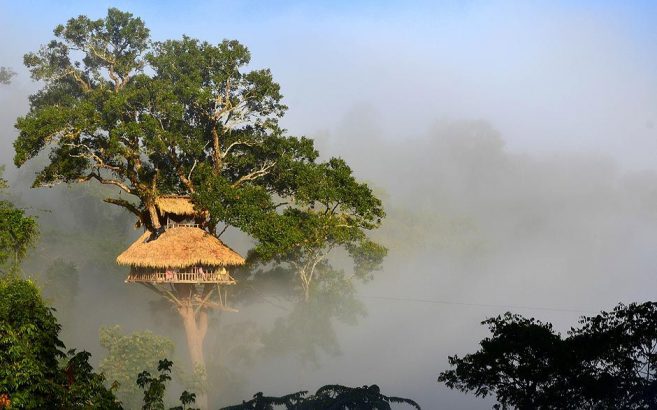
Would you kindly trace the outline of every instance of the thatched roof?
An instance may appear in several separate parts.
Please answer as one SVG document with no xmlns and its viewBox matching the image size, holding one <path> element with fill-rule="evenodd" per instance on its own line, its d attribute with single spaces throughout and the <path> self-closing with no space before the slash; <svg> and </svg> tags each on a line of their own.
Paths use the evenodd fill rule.
<svg viewBox="0 0 657 410">
<path fill-rule="evenodd" d="M 200 228 L 180 226 L 169 228 L 156 239 L 147 241 L 151 234 L 148 230 L 126 250 L 117 257 L 117 264 L 156 268 L 181 268 L 200 264 L 214 266 L 229 266 L 242 265 L 246 262 L 239 254 L 228 247 L 215 237 Z"/>
<path fill-rule="evenodd" d="M 161 196 L 157 198 L 156 205 L 160 211 L 161 214 L 169 213 L 184 216 L 193 216 L 199 214 L 199 212 L 195 211 L 192 202 L 188 196 L 179 196 L 169 195 L 167 196 Z"/>
</svg>

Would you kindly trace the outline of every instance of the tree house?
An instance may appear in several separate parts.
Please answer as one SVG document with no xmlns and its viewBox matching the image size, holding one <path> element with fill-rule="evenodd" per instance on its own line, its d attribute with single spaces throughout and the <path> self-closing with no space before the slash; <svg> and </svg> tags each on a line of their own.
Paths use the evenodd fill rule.
<svg viewBox="0 0 657 410">
<path fill-rule="evenodd" d="M 227 246 L 219 239 L 204 229 L 207 215 L 194 209 L 189 197 L 181 196 L 165 196 L 159 198 L 156 203 L 162 229 L 155 233 L 147 231 L 142 235 L 126 250 L 117 257 L 117 263 L 130 266 L 130 273 L 125 282 L 142 284 L 163 295 L 178 305 L 186 295 L 191 296 L 196 305 L 202 304 L 206 307 L 216 307 L 227 309 L 225 287 L 236 283 L 229 273 L 229 268 L 245 264 L 244 258 Z M 211 301 L 209 296 L 216 291 L 219 301 Z"/>
</svg>

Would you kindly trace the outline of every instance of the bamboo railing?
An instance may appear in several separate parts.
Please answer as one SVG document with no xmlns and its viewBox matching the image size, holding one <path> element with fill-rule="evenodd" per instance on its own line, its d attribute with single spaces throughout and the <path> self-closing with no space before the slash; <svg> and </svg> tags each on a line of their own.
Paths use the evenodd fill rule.
<svg viewBox="0 0 657 410">
<path fill-rule="evenodd" d="M 206 283 L 229 284 L 236 284 L 235 280 L 231 277 L 225 268 L 213 270 L 207 269 L 201 269 L 197 266 L 183 270 L 170 269 L 165 271 L 157 270 L 152 270 L 141 268 L 133 268 L 125 282 L 172 283 Z"/>
</svg>

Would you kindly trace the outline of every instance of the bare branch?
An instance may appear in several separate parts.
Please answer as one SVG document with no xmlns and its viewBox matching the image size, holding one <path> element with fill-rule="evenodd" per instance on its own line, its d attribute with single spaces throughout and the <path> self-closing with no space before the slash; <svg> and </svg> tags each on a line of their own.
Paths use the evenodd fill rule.
<svg viewBox="0 0 657 410">
<path fill-rule="evenodd" d="M 95 163 L 95 167 L 98 168 L 107 169 L 112 171 L 119 172 L 122 170 L 120 167 L 106 164 L 104 160 L 95 153 L 91 148 L 86 145 L 82 144 L 68 143 L 63 144 L 73 148 L 81 148 L 86 150 L 87 154 L 69 154 L 71 157 L 86 158 L 93 160 Z"/>
<path fill-rule="evenodd" d="M 265 161 L 261 168 L 255 171 L 241 177 L 234 183 L 233 182 L 232 187 L 237 187 L 244 183 L 244 182 L 251 181 L 266 175 L 269 174 L 270 170 L 276 165 L 276 161 Z"/>
<path fill-rule="evenodd" d="M 193 164 L 187 177 L 188 180 L 192 179 L 191 178 L 191 176 L 199 160 L 195 159 Z"/>
<path fill-rule="evenodd" d="M 245 141 L 240 141 L 242 140 L 231 143 L 231 144 L 226 148 L 222 154 L 221 153 L 222 158 L 225 158 L 228 154 L 234 147 L 239 145 L 243 145 L 251 147 L 255 145 L 255 144 Z"/>
</svg>

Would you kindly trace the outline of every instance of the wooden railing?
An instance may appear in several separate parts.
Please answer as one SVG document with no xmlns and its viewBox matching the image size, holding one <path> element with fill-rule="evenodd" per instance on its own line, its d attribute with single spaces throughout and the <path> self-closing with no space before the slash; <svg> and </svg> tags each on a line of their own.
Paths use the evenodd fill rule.
<svg viewBox="0 0 657 410">
<path fill-rule="evenodd" d="M 166 225 L 166 229 L 178 227 L 199 227 L 199 224 L 195 223 L 180 223 L 168 221 Z"/>
<path fill-rule="evenodd" d="M 163 271 L 148 271 L 142 270 L 132 271 L 125 282 L 140 282 L 163 283 L 208 283 L 231 284 L 236 284 L 235 280 L 231 277 L 225 269 L 221 269 L 207 272 L 193 268 L 189 271 L 177 271 L 173 270 Z"/>
</svg>

